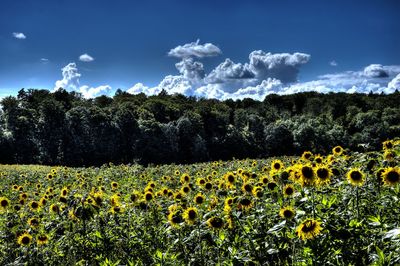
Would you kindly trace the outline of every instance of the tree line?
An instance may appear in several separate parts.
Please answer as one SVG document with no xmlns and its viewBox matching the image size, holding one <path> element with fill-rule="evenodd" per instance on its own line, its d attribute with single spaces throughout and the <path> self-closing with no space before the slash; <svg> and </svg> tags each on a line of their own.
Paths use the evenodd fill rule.
<svg viewBox="0 0 400 266">
<path fill-rule="evenodd" d="M 213 99 L 199 99 L 178 94 L 169 95 L 164 91 L 154 97 L 143 94 L 132 95 L 119 89 L 113 97 L 102 96 L 92 99 L 85 99 L 78 92 L 68 92 L 61 88 L 56 91 L 29 89 L 21 89 L 16 97 L 11 96 L 1 99 L 0 128 L 0 163 L 37 164 L 79 166 L 99 165 L 111 162 L 116 164 L 137 162 L 143 164 L 190 163 L 203 161 L 237 159 L 299 154 L 306 150 L 322 153 L 329 153 L 333 146 L 340 145 L 356 150 L 366 150 L 380 149 L 382 141 L 400 136 L 400 93 L 396 92 L 390 95 L 378 94 L 356 94 L 336 93 L 322 94 L 314 92 L 308 92 L 282 96 L 274 94 L 268 95 L 262 102 L 250 99 L 221 101 Z"/>
</svg>

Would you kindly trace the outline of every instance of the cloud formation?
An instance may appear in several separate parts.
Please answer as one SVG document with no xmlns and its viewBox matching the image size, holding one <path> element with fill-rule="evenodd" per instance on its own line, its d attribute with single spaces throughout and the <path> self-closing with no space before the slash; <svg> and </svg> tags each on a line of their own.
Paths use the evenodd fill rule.
<svg viewBox="0 0 400 266">
<path fill-rule="evenodd" d="M 90 62 L 94 61 L 94 58 L 88 54 L 86 53 L 81 55 L 80 54 L 79 60 L 83 62 Z"/>
<path fill-rule="evenodd" d="M 187 43 L 189 44 L 180 45 L 172 49 L 168 52 L 168 56 L 184 59 L 183 58 L 197 57 L 198 58 L 211 57 L 220 55 L 222 53 L 220 49 L 216 46 L 215 45 L 210 43 L 200 44 L 200 40 L 195 41 L 197 42 Z"/>
<path fill-rule="evenodd" d="M 81 75 L 78 71 L 76 64 L 77 63 L 70 63 L 61 69 L 63 78 L 62 79 L 55 82 L 55 85 L 54 90 L 56 90 L 60 88 L 63 88 L 67 90 L 77 90 L 79 87 L 79 79 Z"/>
<path fill-rule="evenodd" d="M 26 39 L 27 38 L 25 34 L 21 32 L 13 32 L 13 37 L 17 38 L 18 39 Z"/>
<path fill-rule="evenodd" d="M 329 65 L 330 63 L 330 66 L 336 67 L 338 65 L 336 61 L 335 60 L 331 60 L 333 61 L 330 61 Z"/>
<path fill-rule="evenodd" d="M 375 78 L 384 78 L 389 77 L 389 75 L 388 73 L 381 64 L 372 64 L 364 68 L 364 73 L 363 73 L 366 77 Z"/>
<path fill-rule="evenodd" d="M 74 91 L 78 92 L 82 94 L 84 98 L 92 98 L 108 93 L 112 88 L 108 85 L 102 85 L 97 87 L 93 87 L 86 85 L 80 86 L 79 77 L 80 79 L 81 75 L 78 70 L 76 63 L 72 62 L 67 65 L 61 69 L 63 78 L 55 82 L 55 86 L 53 91 L 59 90 L 57 89 L 62 88 L 68 91 Z"/>
<path fill-rule="evenodd" d="M 310 58 L 310 54 L 300 53 L 296 53 L 292 54 L 286 53 L 277 53 L 279 54 L 266 53 L 261 50 L 250 52 L 249 58 L 250 62 L 249 65 L 252 70 L 256 76 L 259 80 L 263 80 L 267 78 L 275 78 L 280 80 L 284 83 L 296 82 L 299 70 L 300 67 L 308 62 Z"/>
</svg>

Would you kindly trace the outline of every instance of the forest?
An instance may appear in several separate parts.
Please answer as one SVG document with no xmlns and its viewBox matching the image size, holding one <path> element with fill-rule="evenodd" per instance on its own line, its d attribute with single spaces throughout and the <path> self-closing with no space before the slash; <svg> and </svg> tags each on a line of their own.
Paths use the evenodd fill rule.
<svg viewBox="0 0 400 266">
<path fill-rule="evenodd" d="M 16 96 L 5 97 L 1 100 L 0 123 L 0 163 L 5 164 L 33 164 L 79 166 L 98 166 L 106 163 L 121 164 L 139 163 L 143 165 L 172 163 L 181 164 L 221 160 L 252 158 L 261 158 L 285 155 L 299 155 L 305 150 L 327 154 L 337 145 L 356 151 L 380 150 L 382 141 L 400 136 L 400 94 L 397 90 L 394 94 L 356 94 L 336 93 L 322 94 L 315 92 L 308 92 L 289 95 L 268 95 L 262 102 L 250 99 L 221 101 L 212 99 L 199 99 L 178 94 L 169 95 L 164 91 L 154 97 L 143 94 L 133 95 L 118 89 L 113 97 L 103 96 L 92 99 L 86 99 L 78 92 L 69 92 L 61 88 L 53 92 L 41 89 L 21 89 Z"/>
</svg>

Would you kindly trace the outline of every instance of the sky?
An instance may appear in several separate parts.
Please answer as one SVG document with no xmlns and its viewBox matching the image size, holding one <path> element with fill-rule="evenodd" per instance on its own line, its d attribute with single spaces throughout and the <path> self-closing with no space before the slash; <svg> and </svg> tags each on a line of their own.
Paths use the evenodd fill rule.
<svg viewBox="0 0 400 266">
<path fill-rule="evenodd" d="M 157 94 L 164 89 L 170 94 L 177 93 L 199 97 L 225 99 L 241 99 L 247 97 L 261 100 L 270 93 L 286 94 L 307 91 L 378 92 L 390 93 L 400 88 L 400 15 L 400 0 L 356 0 L 350 1 L 292 0 L 270 1 L 252 0 L 246 1 L 228 0 L 213 1 L 153 0 L 142 1 L 112 0 L 0 0 L 0 97 L 15 95 L 22 88 L 33 88 L 54 90 L 60 87 L 80 92 L 86 99 L 104 94 L 112 96 L 118 88 L 134 94 L 143 92 L 149 95 Z"/>
</svg>

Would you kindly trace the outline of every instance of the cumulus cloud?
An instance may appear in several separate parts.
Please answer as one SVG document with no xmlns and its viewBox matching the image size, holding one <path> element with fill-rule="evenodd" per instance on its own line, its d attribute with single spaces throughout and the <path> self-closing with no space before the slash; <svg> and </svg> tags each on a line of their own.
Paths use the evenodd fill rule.
<svg viewBox="0 0 400 266">
<path fill-rule="evenodd" d="M 84 54 L 83 54 L 79 56 L 79 60 L 83 62 L 90 62 L 94 61 L 94 58 L 88 54 L 86 53 Z"/>
<path fill-rule="evenodd" d="M 70 63 L 61 69 L 63 78 L 60 80 L 56 81 L 55 85 L 54 90 L 56 90 L 60 88 L 63 88 L 67 90 L 77 90 L 79 87 L 79 79 L 81 75 L 78 71 L 76 64 L 77 63 Z"/>
<path fill-rule="evenodd" d="M 175 65 L 178 70 L 183 76 L 185 78 L 189 80 L 198 81 L 199 81 L 204 78 L 205 73 L 204 70 L 203 64 L 201 62 L 197 62 L 195 61 L 191 58 L 186 58 L 181 61 L 175 64 Z"/>
<path fill-rule="evenodd" d="M 329 64 L 331 65 L 329 66 L 334 66 L 334 67 L 338 65 L 336 61 L 334 60 L 332 62 L 331 60 Z"/>
<path fill-rule="evenodd" d="M 197 58 L 211 57 L 220 55 L 222 53 L 220 49 L 218 47 L 211 43 L 200 44 L 200 40 L 195 41 L 197 42 L 187 43 L 189 44 L 180 45 L 172 49 L 168 52 L 168 56 L 180 58 L 199 57 Z"/>
<path fill-rule="evenodd" d="M 139 82 L 127 91 L 134 94 L 142 92 L 148 95 L 154 95 L 159 93 L 163 90 L 170 94 L 178 93 L 186 95 L 207 98 L 214 98 L 222 100 L 250 98 L 262 100 L 269 94 L 273 93 L 280 94 L 289 94 L 310 91 L 314 91 L 322 93 L 334 92 L 361 93 L 367 93 L 371 91 L 375 93 L 391 93 L 400 87 L 400 66 L 385 66 L 377 64 L 372 64 L 358 71 L 349 71 L 323 75 L 312 81 L 298 82 L 298 75 L 301 67 L 309 62 L 311 55 L 303 53 L 268 53 L 261 50 L 257 50 L 250 53 L 248 62 L 236 63 L 228 58 L 221 63 L 206 75 L 203 63 L 195 60 L 208 56 L 221 54 L 221 50 L 212 48 L 213 44 L 206 44 L 202 45 L 197 42 L 176 47 L 169 52 L 169 55 L 182 59 L 175 65 L 180 75 L 167 75 L 156 87 L 148 87 Z M 330 65 L 334 66 L 338 64 L 331 60 Z"/>
<path fill-rule="evenodd" d="M 364 68 L 364 73 L 363 73 L 366 77 L 375 78 L 385 78 L 389 76 L 388 72 L 387 72 L 381 64 L 372 64 Z"/>
<path fill-rule="evenodd" d="M 251 70 L 248 64 L 235 63 L 228 58 L 226 60 L 219 65 L 213 70 L 211 72 L 207 77 L 207 82 L 212 83 L 223 83 L 229 80 L 253 79 L 254 79 L 255 75 Z"/>
<path fill-rule="evenodd" d="M 79 77 L 80 79 L 81 75 L 78 70 L 76 63 L 72 62 L 74 63 L 70 63 L 61 69 L 63 78 L 55 82 L 55 86 L 53 91 L 59 90 L 57 89 L 62 88 L 68 91 L 76 91 L 82 93 L 84 98 L 91 98 L 99 96 L 108 93 L 112 88 L 108 85 L 102 85 L 97 87 L 93 87 L 86 85 L 80 86 Z"/>
<path fill-rule="evenodd" d="M 27 38 L 25 34 L 21 32 L 13 32 L 13 37 L 17 38 L 18 39 L 26 39 Z"/>
<path fill-rule="evenodd" d="M 90 87 L 86 85 L 79 87 L 79 92 L 82 93 L 83 97 L 88 99 L 89 98 L 93 98 L 104 94 L 108 92 L 112 89 L 111 86 L 107 85 L 103 85 L 96 87 Z"/>
<path fill-rule="evenodd" d="M 306 64 L 310 58 L 310 54 L 300 53 L 296 53 L 292 54 L 286 53 L 276 53 L 278 54 L 266 53 L 261 50 L 250 52 L 249 58 L 250 62 L 249 66 L 255 74 L 259 80 L 263 80 L 269 78 L 275 78 L 280 80 L 284 83 L 296 82 L 300 66 Z"/>
<path fill-rule="evenodd" d="M 391 80 L 388 84 L 388 91 L 393 92 L 397 90 L 400 91 L 400 75 L 399 73 L 396 77 Z"/>
</svg>

